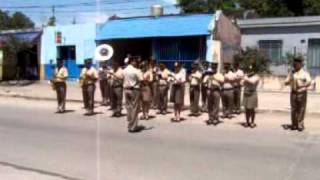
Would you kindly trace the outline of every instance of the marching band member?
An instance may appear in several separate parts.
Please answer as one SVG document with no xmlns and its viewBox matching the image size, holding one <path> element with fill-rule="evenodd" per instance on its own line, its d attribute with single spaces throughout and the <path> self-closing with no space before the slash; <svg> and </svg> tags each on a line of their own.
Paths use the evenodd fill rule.
<svg viewBox="0 0 320 180">
<path fill-rule="evenodd" d="M 143 81 L 141 85 L 141 89 L 142 97 L 141 96 L 142 104 L 142 109 L 143 115 L 142 119 L 149 120 L 149 112 L 152 101 L 152 89 L 154 80 L 153 71 L 153 70 L 150 64 L 146 62 L 145 61 L 142 65 Z"/>
<path fill-rule="evenodd" d="M 256 127 L 255 120 L 255 114 L 256 114 L 255 110 L 258 106 L 258 100 L 257 89 L 260 79 L 260 78 L 256 73 L 256 67 L 253 65 L 251 65 L 248 74 L 244 77 L 243 81 L 244 89 L 243 101 L 243 105 L 245 109 L 246 125 L 246 127 L 250 127 L 252 128 Z"/>
<path fill-rule="evenodd" d="M 235 64 L 234 62 L 234 72 L 235 76 L 234 87 L 234 102 L 233 100 L 234 108 L 234 113 L 236 114 L 240 114 L 241 112 L 241 98 L 242 90 L 241 81 L 242 81 L 244 77 L 244 73 L 243 70 L 240 69 L 240 65 L 237 61 Z"/>
<path fill-rule="evenodd" d="M 292 130 L 304 131 L 305 127 L 304 124 L 304 120 L 306 108 L 307 100 L 307 93 L 308 89 L 311 84 L 311 78 L 310 74 L 303 69 L 303 59 L 299 58 L 295 58 L 294 61 L 293 66 L 293 70 L 287 77 L 285 84 L 291 86 L 291 98 L 290 96 L 291 110 Z"/>
<path fill-rule="evenodd" d="M 207 112 L 207 84 L 206 80 L 207 80 L 209 74 L 208 73 L 208 65 L 206 62 L 203 68 L 202 76 L 201 87 L 201 99 L 202 103 L 201 110 L 203 112 Z"/>
<path fill-rule="evenodd" d="M 82 70 L 80 76 L 80 84 L 82 88 L 83 96 L 84 106 L 87 112 L 87 115 L 93 115 L 94 111 L 94 95 L 96 87 L 96 85 L 95 84 L 98 78 L 98 73 L 96 69 L 92 66 L 92 59 L 86 59 L 85 62 L 85 66 Z"/>
<path fill-rule="evenodd" d="M 189 92 L 190 98 L 190 109 L 191 113 L 190 116 L 199 116 L 200 114 L 199 102 L 200 96 L 200 87 L 202 74 L 199 70 L 199 66 L 197 64 L 193 64 L 192 67 L 192 73 L 189 77 L 190 87 L 190 94 Z"/>
<path fill-rule="evenodd" d="M 165 115 L 167 112 L 168 97 L 169 83 L 169 74 L 171 73 L 166 67 L 164 64 L 160 64 L 159 67 L 160 69 L 158 73 L 158 80 L 159 98 L 159 113 Z"/>
<path fill-rule="evenodd" d="M 118 62 L 113 62 L 111 71 L 109 71 L 110 78 L 112 82 L 111 87 L 111 108 L 113 111 L 113 117 L 119 117 L 121 116 L 123 96 L 123 83 L 124 77 L 123 70 L 120 66 Z"/>
<path fill-rule="evenodd" d="M 58 105 L 57 111 L 58 113 L 62 113 L 65 112 L 66 96 L 67 87 L 66 84 L 66 80 L 68 77 L 68 71 L 64 64 L 63 60 L 59 59 L 57 62 L 57 66 L 54 71 L 54 76 L 52 80 L 51 79 L 51 84 L 56 91 L 57 95 L 57 99 Z"/>
<path fill-rule="evenodd" d="M 101 93 L 102 100 L 101 105 L 106 106 L 108 103 L 109 98 L 108 95 L 109 91 L 108 93 L 108 79 L 107 75 L 108 77 L 107 71 L 108 71 L 106 63 L 101 63 L 101 67 L 99 69 L 99 85 Z"/>
<path fill-rule="evenodd" d="M 231 69 L 231 67 L 230 63 L 225 63 L 224 66 L 224 78 L 225 80 L 222 89 L 222 95 L 223 113 L 223 117 L 226 118 L 232 118 L 233 108 L 234 94 L 233 89 L 233 85 L 235 78 L 235 76 Z"/>
<path fill-rule="evenodd" d="M 170 96 L 171 102 L 175 103 L 174 104 L 174 114 L 175 116 L 172 122 L 181 122 L 181 116 L 180 116 L 184 103 L 184 91 L 186 79 L 186 73 L 181 64 L 179 63 L 175 63 L 175 69 L 174 73 L 170 74 L 173 79 L 173 84 L 171 93 L 173 93 Z"/>
<path fill-rule="evenodd" d="M 207 83 L 207 87 L 208 91 L 207 95 L 208 99 L 208 111 L 209 119 L 207 122 L 208 125 L 215 125 L 219 124 L 220 120 L 219 119 L 219 110 L 221 95 L 221 89 L 224 82 L 224 76 L 220 73 L 217 71 L 218 65 L 217 63 L 213 63 L 212 66 L 212 72 L 208 72 L 208 75 L 205 82 Z"/>
</svg>

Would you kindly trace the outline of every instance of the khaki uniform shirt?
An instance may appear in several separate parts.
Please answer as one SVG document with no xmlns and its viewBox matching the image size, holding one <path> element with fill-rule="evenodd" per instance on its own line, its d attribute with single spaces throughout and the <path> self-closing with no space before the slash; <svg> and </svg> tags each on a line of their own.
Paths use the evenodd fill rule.
<svg viewBox="0 0 320 180">
<path fill-rule="evenodd" d="M 309 73 L 302 69 L 301 69 L 297 72 L 291 73 L 287 76 L 286 83 L 289 83 L 293 92 L 306 92 L 311 83 L 311 77 Z"/>
<path fill-rule="evenodd" d="M 208 88 L 211 89 L 218 89 L 216 88 L 220 89 L 222 87 L 222 83 L 223 85 L 225 78 L 224 80 L 224 76 L 220 73 L 217 73 L 211 76 L 208 76 L 207 80 Z"/>
<path fill-rule="evenodd" d="M 181 69 L 178 73 L 173 73 L 174 84 L 179 84 L 183 83 L 182 84 L 186 82 L 186 74 L 185 70 Z"/>
<path fill-rule="evenodd" d="M 141 70 L 136 68 L 131 65 L 128 65 L 124 70 L 123 72 L 124 76 L 124 88 L 140 88 L 140 83 L 143 79 L 143 75 L 141 71 Z"/>
<path fill-rule="evenodd" d="M 233 81 L 235 81 L 236 77 L 236 75 L 230 70 L 229 72 L 225 73 L 224 78 L 223 90 L 224 89 L 232 89 L 234 85 L 233 86 Z"/>
<path fill-rule="evenodd" d="M 168 69 L 164 69 L 164 70 L 159 72 L 159 73 L 161 77 L 159 80 L 159 85 L 168 85 L 169 76 L 170 72 Z"/>
<path fill-rule="evenodd" d="M 55 68 L 54 77 L 54 81 L 57 82 L 65 82 L 68 77 L 68 72 L 67 68 L 63 67 L 59 69 L 57 68 Z"/>
<path fill-rule="evenodd" d="M 235 79 L 234 86 L 236 87 L 240 87 L 241 85 L 241 81 L 243 80 L 244 76 L 244 72 L 240 69 L 238 69 L 235 73 L 234 71 Z"/>
<path fill-rule="evenodd" d="M 152 70 L 152 69 L 149 70 L 143 73 L 143 77 L 144 81 L 148 83 L 153 82 L 154 79 L 153 74 L 154 74 Z"/>
<path fill-rule="evenodd" d="M 93 67 L 89 68 L 91 69 L 83 68 L 81 72 L 80 77 L 81 78 L 85 80 L 85 84 L 88 83 L 94 83 L 98 78 L 98 74 L 97 70 Z"/>
<path fill-rule="evenodd" d="M 202 73 L 199 71 L 195 71 L 197 72 L 192 73 L 189 78 L 190 82 L 191 87 L 192 86 L 196 86 L 200 85 L 201 81 Z"/>
<path fill-rule="evenodd" d="M 250 77 L 246 76 L 245 76 L 243 81 L 245 89 L 245 91 L 249 91 L 251 92 L 256 91 L 260 81 L 260 77 L 257 75 L 255 75 Z"/>
</svg>

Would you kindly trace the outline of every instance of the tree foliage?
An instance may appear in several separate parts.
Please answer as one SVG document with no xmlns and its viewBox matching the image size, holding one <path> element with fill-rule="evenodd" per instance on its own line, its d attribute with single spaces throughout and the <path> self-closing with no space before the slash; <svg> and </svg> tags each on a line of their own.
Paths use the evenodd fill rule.
<svg viewBox="0 0 320 180">
<path fill-rule="evenodd" d="M 251 65 L 256 68 L 256 72 L 261 73 L 270 73 L 269 66 L 270 66 L 270 62 L 264 53 L 262 52 L 257 48 L 248 48 L 244 50 L 235 55 L 234 60 L 234 61 L 239 63 L 242 69 L 246 72 L 248 72 L 250 68 Z"/>
<path fill-rule="evenodd" d="M 0 30 L 17 29 L 23 29 L 34 28 L 34 24 L 32 20 L 24 14 L 21 12 L 16 12 L 11 15 L 7 12 L 3 11 L 0 10 Z"/>
<path fill-rule="evenodd" d="M 262 17 L 293 16 L 318 15 L 320 15 L 320 0 L 178 0 L 178 5 L 182 10 L 182 12 L 187 13 L 212 12 L 220 9 L 226 12 L 240 12 L 238 11 L 244 12 L 247 10 L 254 10 L 258 15 Z"/>
</svg>

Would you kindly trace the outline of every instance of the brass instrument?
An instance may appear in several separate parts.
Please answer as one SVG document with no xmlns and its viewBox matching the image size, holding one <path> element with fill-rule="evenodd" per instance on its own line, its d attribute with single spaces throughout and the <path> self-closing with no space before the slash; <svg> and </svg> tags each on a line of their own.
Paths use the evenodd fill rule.
<svg viewBox="0 0 320 180">
<path fill-rule="evenodd" d="M 81 74 L 79 81 L 80 88 L 81 87 L 83 87 L 86 83 L 88 79 L 87 75 L 87 71 L 85 71 L 85 72 Z"/>
</svg>

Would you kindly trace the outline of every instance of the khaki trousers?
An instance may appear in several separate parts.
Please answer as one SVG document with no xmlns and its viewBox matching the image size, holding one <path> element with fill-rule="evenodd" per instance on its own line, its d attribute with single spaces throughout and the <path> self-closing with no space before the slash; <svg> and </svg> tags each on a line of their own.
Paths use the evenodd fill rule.
<svg viewBox="0 0 320 180">
<path fill-rule="evenodd" d="M 242 92 L 241 87 L 238 87 L 234 88 L 234 110 L 239 112 L 241 109 L 241 94 Z"/>
<path fill-rule="evenodd" d="M 121 86 L 117 86 L 119 87 L 113 87 L 112 90 L 111 102 L 113 112 L 116 113 L 121 113 L 122 108 L 123 94 L 123 87 Z"/>
<path fill-rule="evenodd" d="M 55 82 L 55 86 L 57 95 L 58 109 L 59 110 L 65 111 L 63 110 L 65 110 L 66 98 L 66 93 L 67 89 L 66 84 L 65 82 Z"/>
<path fill-rule="evenodd" d="M 126 103 L 127 115 L 128 125 L 128 129 L 129 131 L 133 131 L 137 128 L 138 124 L 138 115 L 140 107 L 140 98 L 141 92 L 140 94 L 140 89 L 125 89 L 124 91 Z"/>
<path fill-rule="evenodd" d="M 190 109 L 192 114 L 196 114 L 199 113 L 199 107 L 200 91 L 200 86 L 190 86 Z"/>
<path fill-rule="evenodd" d="M 82 87 L 83 97 L 84 105 L 85 109 L 90 110 L 88 111 L 93 111 L 94 107 L 94 98 L 95 88 L 96 88 L 95 84 L 87 84 Z"/>
<path fill-rule="evenodd" d="M 218 121 L 219 119 L 219 112 L 220 100 L 221 96 L 220 94 L 220 90 L 216 89 L 218 90 L 208 90 L 208 109 L 209 121 Z"/>
<path fill-rule="evenodd" d="M 306 110 L 307 98 L 307 92 L 291 92 L 291 96 L 290 100 L 291 106 L 291 114 L 292 126 L 298 128 L 304 128 L 304 119 Z"/>
<path fill-rule="evenodd" d="M 159 92 L 159 105 L 158 107 L 161 113 L 165 113 L 163 112 L 167 111 L 168 97 L 168 89 L 169 89 L 168 85 L 160 85 L 158 86 Z"/>
<path fill-rule="evenodd" d="M 225 116 L 229 116 L 231 115 L 233 111 L 233 107 L 234 99 L 233 89 L 229 89 L 231 90 L 223 90 L 222 93 L 222 99 L 223 111 L 223 115 Z"/>
</svg>

